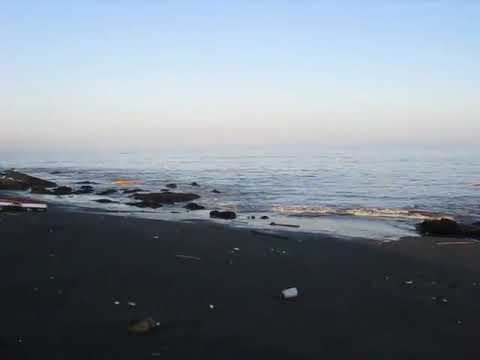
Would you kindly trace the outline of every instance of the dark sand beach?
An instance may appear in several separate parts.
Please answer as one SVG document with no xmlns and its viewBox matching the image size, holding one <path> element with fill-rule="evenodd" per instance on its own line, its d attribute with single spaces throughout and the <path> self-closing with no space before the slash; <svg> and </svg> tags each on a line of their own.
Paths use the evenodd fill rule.
<svg viewBox="0 0 480 360">
<path fill-rule="evenodd" d="M 286 239 L 211 224 L 181 223 L 67 212 L 52 208 L 44 213 L 0 213 L 1 295 L 0 359 L 322 359 L 478 359 L 480 351 L 476 342 L 480 319 L 480 297 L 479 246 L 435 246 L 433 239 L 413 239 L 390 244 L 339 240 L 318 235 L 291 235 Z M 150 333 L 145 335 L 131 334 L 126 330 L 130 321 L 150 317 L 161 324 Z M 280 290 L 293 286 L 299 289 L 299 297 L 291 301 L 280 300 Z M 202 260 L 179 258 L 175 255 L 195 256 Z M 450 256 L 452 251 L 465 254 Z"/>
</svg>

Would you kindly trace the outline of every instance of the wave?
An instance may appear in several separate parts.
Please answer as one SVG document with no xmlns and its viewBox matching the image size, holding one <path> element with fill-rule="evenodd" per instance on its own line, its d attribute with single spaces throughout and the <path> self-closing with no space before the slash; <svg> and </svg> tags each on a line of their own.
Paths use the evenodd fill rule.
<svg viewBox="0 0 480 360">
<path fill-rule="evenodd" d="M 441 213 L 418 210 L 408 209 L 382 208 L 346 208 L 324 207 L 293 205 L 273 205 L 272 210 L 283 215 L 307 217 L 333 216 L 331 215 L 366 217 L 386 218 L 393 219 L 431 220 L 444 218 L 453 219 L 453 217 L 449 215 Z"/>
</svg>

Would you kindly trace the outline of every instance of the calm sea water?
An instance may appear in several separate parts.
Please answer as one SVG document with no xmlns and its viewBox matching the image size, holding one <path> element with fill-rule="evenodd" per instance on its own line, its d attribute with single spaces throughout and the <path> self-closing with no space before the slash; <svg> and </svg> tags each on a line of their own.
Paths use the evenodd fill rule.
<svg viewBox="0 0 480 360">
<path fill-rule="evenodd" d="M 138 181 L 135 186 L 148 191 L 159 190 L 168 183 L 178 183 L 178 191 L 192 191 L 202 196 L 198 202 L 210 208 L 237 210 L 240 216 L 232 225 L 271 229 L 269 221 L 259 220 L 258 215 L 269 215 L 273 221 L 301 225 L 301 231 L 330 233 L 336 235 L 388 239 L 413 234 L 414 224 L 422 219 L 448 216 L 466 221 L 480 220 L 480 147 L 379 147 L 333 148 L 288 146 L 280 147 L 181 153 L 142 153 L 78 154 L 72 153 L 56 154 L 3 154 L 0 160 L 0 168 L 15 168 L 68 185 L 84 180 L 96 181 L 98 190 L 114 187 L 124 188 L 113 183 L 118 178 Z M 137 216 L 165 219 L 208 219 L 208 211 L 187 212 L 179 205 L 150 210 L 137 209 L 124 204 L 131 200 L 121 193 L 109 197 L 121 204 L 102 205 L 93 201 L 98 195 L 77 195 L 55 200 L 81 207 L 101 209 Z M 189 184 L 195 180 L 202 186 L 196 189 Z M 220 190 L 220 194 L 211 193 L 213 189 Z M 253 215 L 255 220 L 247 219 Z"/>
</svg>

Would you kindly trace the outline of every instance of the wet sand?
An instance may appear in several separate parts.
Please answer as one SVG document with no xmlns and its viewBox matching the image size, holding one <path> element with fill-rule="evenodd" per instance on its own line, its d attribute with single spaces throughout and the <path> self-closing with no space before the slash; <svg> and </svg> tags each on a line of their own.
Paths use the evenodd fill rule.
<svg viewBox="0 0 480 360">
<path fill-rule="evenodd" d="M 317 235 L 289 235 L 288 240 L 210 224 L 193 224 L 65 212 L 52 208 L 46 213 L 0 214 L 1 298 L 0 359 L 9 359 L 362 359 L 478 359 L 477 333 L 480 323 L 480 290 L 479 245 L 461 247 L 432 246 L 429 239 L 409 239 L 393 244 L 344 241 Z M 133 335 L 126 330 L 130 320 L 151 317 L 161 324 L 150 335 Z M 278 296 L 281 290 L 293 286 L 299 289 L 300 295 L 295 301 L 281 301 Z M 178 259 L 176 255 L 195 256 L 202 260 Z M 450 256 L 454 252 L 464 252 L 462 256 Z"/>
</svg>

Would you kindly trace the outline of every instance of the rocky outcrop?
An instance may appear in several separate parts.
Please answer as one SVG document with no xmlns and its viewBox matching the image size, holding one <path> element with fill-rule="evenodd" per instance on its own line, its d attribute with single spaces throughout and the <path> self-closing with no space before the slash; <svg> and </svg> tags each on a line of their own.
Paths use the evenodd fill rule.
<svg viewBox="0 0 480 360">
<path fill-rule="evenodd" d="M 231 220 L 236 218 L 236 213 L 232 211 L 219 211 L 213 210 L 215 211 L 211 211 L 209 215 L 210 215 L 211 218 L 215 218 L 222 219 Z"/>
<path fill-rule="evenodd" d="M 220 194 L 221 192 L 219 190 L 215 189 L 211 191 L 213 192 L 212 193 Z"/>
<path fill-rule="evenodd" d="M 200 186 L 197 182 L 193 182 L 192 181 L 191 186 L 195 187 L 199 187 Z"/>
<path fill-rule="evenodd" d="M 184 208 L 185 208 L 192 211 L 198 210 L 202 210 L 206 208 L 205 207 L 193 202 L 184 206 Z"/>
<path fill-rule="evenodd" d="M 47 188 L 56 187 L 57 185 L 56 183 L 35 177 L 13 170 L 8 170 L 4 172 L 5 178 L 7 178 L 16 181 L 14 182 L 22 183 L 28 187 L 26 188 L 35 187 L 33 186 Z"/>
<path fill-rule="evenodd" d="M 173 183 L 170 183 L 166 185 L 165 186 L 170 189 L 174 189 L 177 188 L 177 184 Z"/>
<path fill-rule="evenodd" d="M 260 219 L 264 220 L 268 220 L 270 218 L 268 216 L 264 215 L 263 217 L 262 215 Z"/>
<path fill-rule="evenodd" d="M 426 220 L 419 224 L 417 224 L 417 229 L 422 235 L 445 236 L 470 237 L 480 238 L 480 226 L 476 224 L 460 224 L 453 220 L 444 218 L 439 220 Z"/>
<path fill-rule="evenodd" d="M 133 198 L 142 202 L 145 207 L 151 207 L 153 208 L 163 204 L 173 204 L 179 202 L 188 202 L 200 198 L 200 196 L 196 194 L 190 193 L 161 192 L 161 193 L 136 194 L 133 195 Z"/>
<path fill-rule="evenodd" d="M 462 231 L 459 225 L 456 221 L 444 218 L 438 220 L 426 220 L 421 223 L 417 225 L 417 229 L 421 234 L 426 235 L 455 236 L 462 235 Z"/>
<path fill-rule="evenodd" d="M 0 178 L 0 190 L 11 190 L 22 191 L 27 190 L 30 186 L 22 182 L 7 178 Z"/>
</svg>

